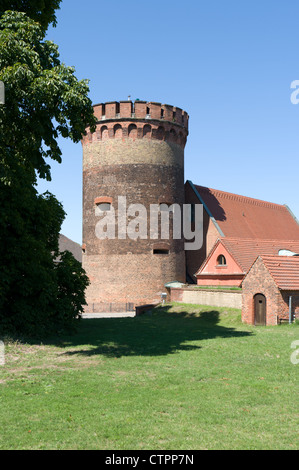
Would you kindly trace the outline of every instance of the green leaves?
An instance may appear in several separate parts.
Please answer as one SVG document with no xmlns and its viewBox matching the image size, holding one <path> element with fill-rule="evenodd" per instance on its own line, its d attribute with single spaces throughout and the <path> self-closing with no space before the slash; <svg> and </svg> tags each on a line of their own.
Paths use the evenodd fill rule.
<svg viewBox="0 0 299 470">
<path fill-rule="evenodd" d="M 35 169 L 41 178 L 51 179 L 49 166 L 46 162 L 47 157 L 59 162 L 61 162 L 61 151 L 57 143 L 57 139 L 59 135 L 65 138 L 70 138 L 75 142 L 79 142 L 84 134 L 87 126 L 95 131 L 95 119 L 91 102 L 88 96 L 89 89 L 87 80 L 77 81 L 74 68 L 60 63 L 59 58 L 58 48 L 52 41 L 44 41 L 44 33 L 39 24 L 30 19 L 23 13 L 8 11 L 0 18 L 0 79 L 5 83 L 6 91 L 6 106 L 0 110 L 0 136 L 2 146 L 13 147 L 15 156 L 18 152 L 26 161 L 28 169 Z"/>
<path fill-rule="evenodd" d="M 43 335 L 72 326 L 82 311 L 85 300 L 84 294 L 88 280 L 81 266 L 70 253 L 59 253 L 58 241 L 61 227 L 65 214 L 62 206 L 52 194 L 39 195 L 36 190 L 37 173 L 41 178 L 51 179 L 49 159 L 61 162 L 61 150 L 58 144 L 58 137 L 70 138 L 75 142 L 79 142 L 87 127 L 95 131 L 95 119 L 91 102 L 88 96 L 88 80 L 77 81 L 74 68 L 60 63 L 57 44 L 45 40 L 45 29 L 49 22 L 55 23 L 54 7 L 58 6 L 61 1 L 37 0 L 31 2 L 24 0 L 1 3 L 23 7 L 37 22 L 18 11 L 6 11 L 0 18 L 0 80 L 4 82 L 6 95 L 5 105 L 0 107 L 0 236 L 1 252 L 0 275 L 0 330 L 32 335 Z"/>
<path fill-rule="evenodd" d="M 56 24 L 56 19 L 55 10 L 59 9 L 59 6 L 62 0 L 1 0 L 0 12 L 0 16 L 2 16 L 6 10 L 14 10 L 23 12 L 27 14 L 31 18 L 39 23 L 40 23 L 40 27 L 45 31 L 51 23 L 54 27 Z"/>
</svg>

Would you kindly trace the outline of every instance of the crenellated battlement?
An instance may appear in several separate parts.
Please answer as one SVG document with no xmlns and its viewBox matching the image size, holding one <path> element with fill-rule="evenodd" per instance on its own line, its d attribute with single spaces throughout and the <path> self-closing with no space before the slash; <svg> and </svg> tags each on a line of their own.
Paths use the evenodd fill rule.
<svg viewBox="0 0 299 470">
<path fill-rule="evenodd" d="M 97 119 L 97 125 L 96 132 L 92 135 L 87 128 L 87 134 L 83 137 L 82 144 L 88 144 L 93 142 L 104 141 L 111 139 L 121 139 L 125 138 L 138 139 L 145 139 L 165 141 L 175 143 L 184 149 L 188 134 L 188 114 L 180 108 L 160 103 L 136 100 L 134 103 L 131 101 L 110 102 L 94 105 L 94 112 Z"/>
<path fill-rule="evenodd" d="M 189 117 L 187 113 L 180 108 L 165 104 L 136 100 L 135 102 L 129 101 L 125 101 L 115 102 L 117 101 L 103 103 L 94 105 L 94 111 L 96 118 L 100 121 L 123 119 L 146 119 L 162 121 L 166 121 L 183 127 L 188 131 L 188 123 Z"/>
</svg>

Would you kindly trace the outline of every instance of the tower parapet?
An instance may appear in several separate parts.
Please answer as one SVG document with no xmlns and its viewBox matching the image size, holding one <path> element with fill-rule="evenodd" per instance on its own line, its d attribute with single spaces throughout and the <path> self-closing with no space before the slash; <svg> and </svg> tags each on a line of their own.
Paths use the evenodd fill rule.
<svg viewBox="0 0 299 470">
<path fill-rule="evenodd" d="M 87 129 L 87 134 L 82 141 L 86 143 L 109 138 L 120 137 L 144 138 L 160 140 L 166 140 L 177 144 L 184 148 L 186 143 L 188 132 L 188 125 L 189 117 L 187 113 L 180 108 L 165 104 L 138 100 L 134 102 L 130 101 L 110 102 L 94 105 L 94 113 L 97 119 L 97 132 L 92 135 Z"/>
</svg>

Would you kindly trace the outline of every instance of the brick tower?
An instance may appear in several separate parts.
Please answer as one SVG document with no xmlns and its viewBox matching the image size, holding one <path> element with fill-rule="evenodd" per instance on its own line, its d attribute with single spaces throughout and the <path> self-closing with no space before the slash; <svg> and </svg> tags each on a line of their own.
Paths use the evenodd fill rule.
<svg viewBox="0 0 299 470">
<path fill-rule="evenodd" d="M 165 290 L 165 283 L 173 281 L 185 282 L 185 262 L 184 239 L 172 239 L 172 223 L 169 239 L 156 238 L 150 237 L 150 221 L 148 216 L 147 220 L 148 238 L 134 238 L 123 235 L 119 226 L 120 219 L 128 226 L 138 212 L 133 215 L 129 212 L 124 220 L 123 204 L 120 208 L 119 198 L 126 203 L 126 210 L 133 204 L 142 204 L 150 215 L 150 205 L 171 204 L 184 205 L 184 150 L 188 133 L 188 114 L 179 108 L 158 103 L 135 100 L 134 104 L 130 101 L 111 102 L 94 106 L 94 112 L 97 119 L 97 130 L 92 134 L 88 131 L 82 142 L 83 148 L 83 264 L 91 283 L 86 292 L 88 305 L 86 312 L 124 311 L 137 305 L 161 300 L 161 292 Z M 115 238 L 111 237 L 107 230 L 107 238 L 99 238 L 96 228 L 99 221 L 115 212 L 116 225 Z"/>
</svg>

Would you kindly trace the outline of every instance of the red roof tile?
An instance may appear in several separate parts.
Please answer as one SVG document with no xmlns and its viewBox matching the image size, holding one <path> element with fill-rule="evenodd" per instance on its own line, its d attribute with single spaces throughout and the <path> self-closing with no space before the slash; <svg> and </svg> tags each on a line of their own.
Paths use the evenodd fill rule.
<svg viewBox="0 0 299 470">
<path fill-rule="evenodd" d="M 233 237 L 219 238 L 220 241 L 238 264 L 245 274 L 247 272 L 257 257 L 261 255 L 278 255 L 280 250 L 288 250 L 294 253 L 299 253 L 299 240 L 273 240 L 251 239 L 245 239 Z"/>
<path fill-rule="evenodd" d="M 285 290 L 299 290 L 299 256 L 261 256 L 262 260 L 269 271 L 276 284 L 280 289 Z"/>
<path fill-rule="evenodd" d="M 213 189 L 200 186 L 194 185 L 197 191 L 219 226 L 225 237 L 253 238 L 264 239 L 289 240 L 299 240 L 299 225 L 291 214 L 286 206 L 272 203 Z"/>
</svg>

